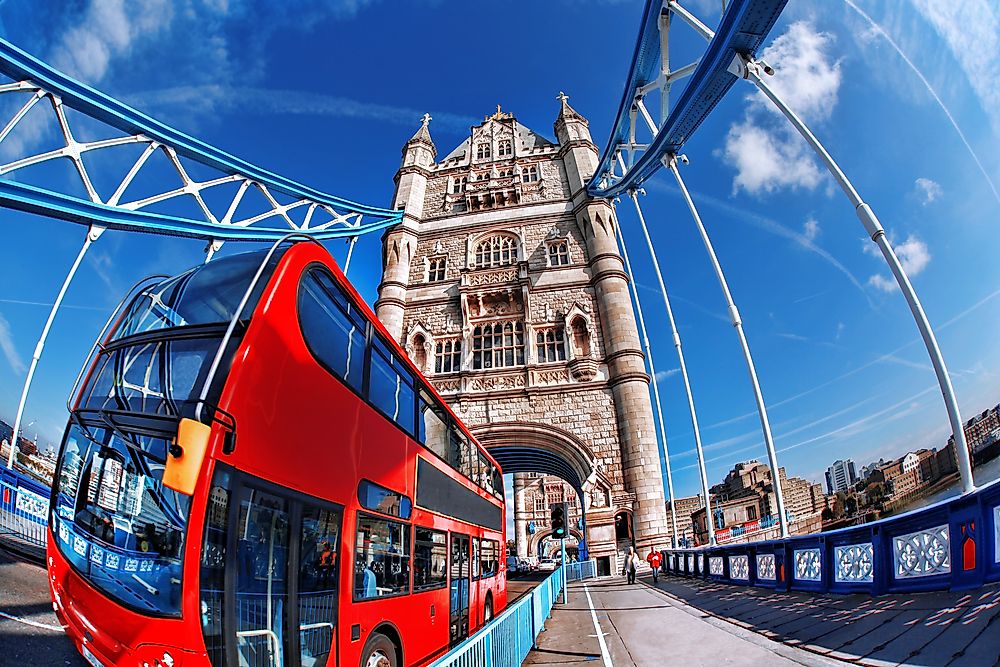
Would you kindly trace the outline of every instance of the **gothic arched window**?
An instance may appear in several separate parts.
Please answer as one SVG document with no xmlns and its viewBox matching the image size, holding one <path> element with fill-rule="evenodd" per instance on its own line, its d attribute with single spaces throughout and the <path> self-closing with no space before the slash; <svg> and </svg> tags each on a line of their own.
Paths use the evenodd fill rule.
<svg viewBox="0 0 1000 667">
<path fill-rule="evenodd" d="M 465 191 L 468 179 L 465 175 L 461 177 L 456 177 L 453 182 L 453 193 L 457 194 Z"/>
<path fill-rule="evenodd" d="M 479 143 L 476 150 L 477 159 L 487 159 L 491 157 L 491 146 L 487 143 Z"/>
<path fill-rule="evenodd" d="M 461 364 L 461 339 L 451 339 L 436 343 L 435 356 L 435 373 L 450 373 L 459 371 Z"/>
<path fill-rule="evenodd" d="M 435 257 L 428 259 L 427 268 L 427 277 L 426 282 L 442 281 L 446 279 L 447 267 L 447 257 Z"/>
<path fill-rule="evenodd" d="M 548 261 L 549 266 L 555 267 L 569 265 L 570 260 L 567 240 L 557 240 L 548 243 L 547 249 Z"/>
<path fill-rule="evenodd" d="M 564 332 L 562 326 L 550 329 L 536 332 L 536 344 L 537 362 L 542 363 L 561 361 L 565 361 L 566 357 L 566 352 L 564 340 Z"/>
<path fill-rule="evenodd" d="M 531 165 L 524 168 L 522 172 L 522 182 L 534 182 L 539 180 L 539 173 L 537 168 L 535 165 Z"/>
<path fill-rule="evenodd" d="M 476 266 L 480 268 L 508 265 L 518 263 L 518 242 L 513 236 L 497 234 L 486 238 L 480 241 L 476 246 L 475 252 Z"/>
<path fill-rule="evenodd" d="M 474 327 L 472 339 L 473 347 L 473 369 L 477 370 L 506 367 L 524 364 L 524 336 L 522 323 L 509 321 L 484 324 Z"/>
<path fill-rule="evenodd" d="M 512 142 L 509 140 L 503 140 L 498 143 L 498 157 L 506 157 L 512 155 Z"/>
</svg>

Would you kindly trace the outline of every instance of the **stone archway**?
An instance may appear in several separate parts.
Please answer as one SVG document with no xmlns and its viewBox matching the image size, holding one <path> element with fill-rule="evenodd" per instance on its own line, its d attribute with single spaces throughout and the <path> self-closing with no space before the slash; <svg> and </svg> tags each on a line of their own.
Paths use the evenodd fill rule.
<svg viewBox="0 0 1000 667">
<path fill-rule="evenodd" d="M 533 555 L 538 554 L 540 547 L 545 540 L 550 538 L 552 534 L 552 530 L 543 530 L 531 535 L 528 542 L 528 554 Z M 577 546 L 583 542 L 583 535 L 581 531 L 574 529 L 569 529 L 569 535 L 574 538 Z"/>
<path fill-rule="evenodd" d="M 565 498 L 581 509 L 579 517 L 583 520 L 583 530 L 571 526 L 571 532 L 578 535 L 581 556 L 602 555 L 612 556 L 615 552 L 612 506 L 610 502 L 611 481 L 601 472 L 601 466 L 588 443 L 575 435 L 553 425 L 533 422 L 493 422 L 472 428 L 472 432 L 497 460 L 505 473 L 539 473 L 560 478 L 576 491 L 576 498 Z M 527 531 L 530 520 L 539 520 L 547 523 L 547 517 L 531 518 L 539 509 L 524 505 L 524 494 L 515 493 L 514 522 L 514 538 L 518 545 L 519 555 L 532 555 L 542 537 L 537 535 L 530 540 Z"/>
</svg>

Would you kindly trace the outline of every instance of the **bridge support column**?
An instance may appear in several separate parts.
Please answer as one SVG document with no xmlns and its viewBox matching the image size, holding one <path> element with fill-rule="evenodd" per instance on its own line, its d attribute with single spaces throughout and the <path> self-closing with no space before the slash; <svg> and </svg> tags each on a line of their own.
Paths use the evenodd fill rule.
<svg viewBox="0 0 1000 667">
<path fill-rule="evenodd" d="M 774 104 L 813 149 L 850 200 L 859 219 L 872 240 L 878 246 L 894 277 L 910 309 L 933 366 L 953 431 L 958 466 L 964 494 L 971 493 L 975 488 L 969 451 L 959 408 L 950 377 L 934 333 L 919 298 L 886 236 L 884 229 L 871 208 L 863 199 L 837 163 L 808 127 L 761 78 L 761 71 L 771 74 L 770 67 L 738 53 L 729 68 L 730 72 L 755 84 Z"/>
<path fill-rule="evenodd" d="M 19 432 L 27 397 L 34 374 L 41 355 L 50 329 L 59 308 L 71 282 L 91 245 L 101 236 L 106 229 L 95 225 L 89 228 L 85 241 L 68 273 L 54 302 L 35 348 L 22 391 L 13 425 L 9 454 L 6 467 L 12 468 L 18 441 Z"/>
<path fill-rule="evenodd" d="M 621 230 L 620 225 L 616 225 L 617 237 L 630 283 L 638 320 L 653 390 L 663 450 L 667 481 L 668 497 L 671 506 L 670 510 L 671 528 L 671 546 L 676 548 L 678 532 L 676 514 L 676 507 L 668 445 L 662 408 L 662 403 L 657 383 L 654 363 L 636 283 Z M 708 499 L 706 495 L 705 500 L 707 505 Z"/>
<path fill-rule="evenodd" d="M 702 490 L 702 494 L 706 509 L 706 526 L 711 547 L 716 544 L 714 525 L 714 518 L 711 511 L 711 502 L 699 425 L 681 341 L 672 310 L 668 294 L 655 250 L 635 191 L 629 193 L 634 204 L 647 245 L 658 281 L 662 297 L 670 325 L 675 348 L 678 355 L 679 364 L 685 389 L 696 447 Z M 624 249 L 624 239 L 622 245 Z"/>
<path fill-rule="evenodd" d="M 739 312 L 734 301 L 723 271 L 699 213 L 677 168 L 675 156 L 671 156 L 665 161 L 677 181 L 697 227 L 724 295 L 733 326 L 737 334 L 750 378 L 763 435 L 772 472 L 781 537 L 789 536 L 787 515 L 785 509 L 779 464 L 777 460 L 770 424 L 755 367 Z"/>
</svg>

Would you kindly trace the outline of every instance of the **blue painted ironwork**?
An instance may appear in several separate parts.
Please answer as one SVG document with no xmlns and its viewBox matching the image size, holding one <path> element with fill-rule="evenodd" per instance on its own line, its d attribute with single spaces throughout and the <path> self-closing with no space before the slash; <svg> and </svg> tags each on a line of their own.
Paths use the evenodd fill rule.
<svg viewBox="0 0 1000 667">
<path fill-rule="evenodd" d="M 432 663 L 430 667 L 517 667 L 521 665 L 534 645 L 535 640 L 541 631 L 564 584 L 562 571 L 557 569 L 529 594 L 522 597 L 478 632 Z M 566 565 L 566 580 L 571 581 L 596 576 L 596 561 L 580 562 Z"/>
<path fill-rule="evenodd" d="M 668 571 L 674 574 L 704 578 L 740 585 L 817 592 L 885 594 L 940 590 L 969 590 L 1000 580 L 1000 479 L 969 494 L 949 499 L 908 513 L 867 524 L 827 532 L 780 539 L 699 549 L 668 549 L 663 552 Z M 694 557 L 709 559 L 709 572 L 694 568 Z"/>
<path fill-rule="evenodd" d="M 783 10 L 787 0 L 733 0 L 726 9 L 719 26 L 681 95 L 665 120 L 661 119 L 658 129 L 651 142 L 642 148 L 642 155 L 622 174 L 615 174 L 616 163 L 635 135 L 634 123 L 638 122 L 634 105 L 643 97 L 639 89 L 656 81 L 661 74 L 661 55 L 659 18 L 661 13 L 669 10 L 669 3 L 662 0 L 647 0 L 635 49 L 615 123 L 598 167 L 588 186 L 588 194 L 595 197 L 612 197 L 637 187 L 663 166 L 661 161 L 664 156 L 678 153 L 686 142 L 737 80 L 727 69 L 736 54 L 754 55 Z"/>
<path fill-rule="evenodd" d="M 320 191 L 256 166 L 156 120 L 56 70 L 0 38 L 0 72 L 15 82 L 0 86 L 0 94 L 27 95 L 25 103 L 0 132 L 1 143 L 32 108 L 46 100 L 63 135 L 64 146 L 0 165 L 0 205 L 82 224 L 219 241 L 274 241 L 296 230 L 320 240 L 356 236 L 376 231 L 400 222 L 404 212 L 360 204 Z M 103 198 L 97 193 L 81 155 L 128 144 L 146 147 L 124 175 L 113 195 Z M 26 167 L 61 158 L 72 160 L 89 199 L 9 180 L 10 175 Z M 180 187 L 166 187 L 159 194 L 132 201 L 121 201 L 129 186 L 157 150 L 165 154 L 182 181 Z M 125 135 L 96 141 L 79 141 L 75 136 L 63 107 L 71 108 Z M 155 204 L 184 196 L 192 196 L 203 214 L 202 218 L 183 217 L 146 210 Z M 212 211 L 202 196 L 203 191 L 230 183 L 240 183 L 226 211 Z M 261 213 L 242 219 L 232 219 L 246 192 L 252 188 L 260 192 L 270 206 Z M 201 181 L 192 179 L 180 158 L 218 171 L 219 177 Z M 292 199 L 287 203 L 279 203 L 275 195 Z M 300 222 L 291 217 L 305 210 Z"/>
<path fill-rule="evenodd" d="M 14 469 L 0 468 L 0 539 L 7 545 L 26 550 L 32 555 L 39 557 L 43 556 L 46 542 L 46 531 L 50 492 L 49 488 L 40 482 Z"/>
</svg>

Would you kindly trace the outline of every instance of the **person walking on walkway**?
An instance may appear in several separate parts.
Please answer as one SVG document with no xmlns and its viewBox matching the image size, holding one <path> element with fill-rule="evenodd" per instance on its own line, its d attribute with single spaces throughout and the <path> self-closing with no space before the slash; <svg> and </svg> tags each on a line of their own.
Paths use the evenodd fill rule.
<svg viewBox="0 0 1000 667">
<path fill-rule="evenodd" d="M 628 584 L 634 584 L 636 575 L 637 567 L 639 561 L 639 557 L 635 551 L 634 547 L 630 546 L 625 561 L 625 572 L 627 576 L 627 580 Z"/>
<path fill-rule="evenodd" d="M 649 564 L 651 568 L 653 583 L 656 584 L 658 579 L 658 572 L 661 562 L 661 554 L 652 547 L 651 548 L 650 553 L 647 555 L 646 560 Z"/>
</svg>

